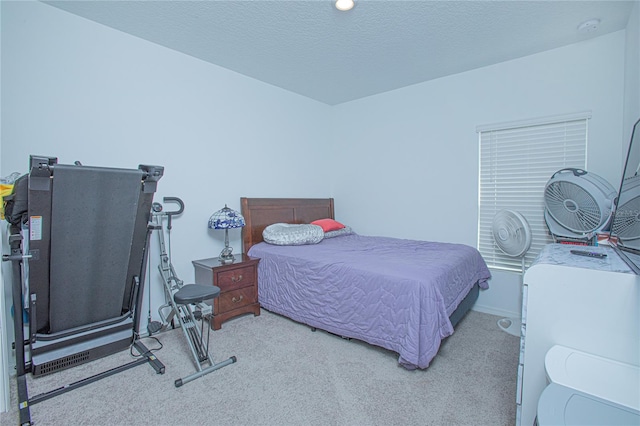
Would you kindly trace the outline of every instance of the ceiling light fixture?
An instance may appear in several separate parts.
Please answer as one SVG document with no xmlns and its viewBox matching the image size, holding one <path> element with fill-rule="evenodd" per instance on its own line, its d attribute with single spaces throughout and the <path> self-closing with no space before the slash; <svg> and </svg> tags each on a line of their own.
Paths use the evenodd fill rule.
<svg viewBox="0 0 640 426">
<path fill-rule="evenodd" d="M 336 0 L 335 2 L 335 6 L 338 10 L 342 11 L 346 11 L 351 10 L 354 6 L 355 5 L 354 0 Z"/>
</svg>

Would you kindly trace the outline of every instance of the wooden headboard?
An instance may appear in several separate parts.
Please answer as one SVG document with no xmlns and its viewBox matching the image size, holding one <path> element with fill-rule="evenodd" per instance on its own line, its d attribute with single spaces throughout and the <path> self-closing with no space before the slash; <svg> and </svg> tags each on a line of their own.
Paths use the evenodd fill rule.
<svg viewBox="0 0 640 426">
<path fill-rule="evenodd" d="M 334 198 L 251 198 L 241 197 L 241 212 L 245 219 L 246 226 L 242 228 L 243 252 L 247 253 L 251 246 L 263 241 L 262 232 L 266 226 L 276 223 L 290 223 L 294 224 L 309 223 L 317 219 L 328 218 L 334 219 Z"/>
</svg>

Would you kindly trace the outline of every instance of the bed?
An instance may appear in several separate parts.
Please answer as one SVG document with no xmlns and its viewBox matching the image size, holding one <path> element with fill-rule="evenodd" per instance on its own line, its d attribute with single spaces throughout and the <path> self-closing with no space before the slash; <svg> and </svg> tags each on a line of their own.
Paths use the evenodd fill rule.
<svg viewBox="0 0 640 426">
<path fill-rule="evenodd" d="M 443 339 L 452 334 L 456 324 L 472 306 L 478 296 L 479 288 L 488 288 L 489 271 L 478 250 L 467 245 L 379 237 L 363 236 L 348 230 L 332 238 L 326 237 L 316 244 L 294 245 L 274 245 L 263 242 L 263 232 L 267 226 L 278 223 L 307 224 L 319 219 L 334 219 L 334 199 L 280 198 L 242 198 L 241 209 L 246 223 L 242 234 L 244 253 L 261 259 L 258 268 L 258 297 L 261 307 L 309 326 L 345 337 L 357 339 L 398 353 L 400 365 L 407 369 L 426 369 L 437 353 Z"/>
</svg>

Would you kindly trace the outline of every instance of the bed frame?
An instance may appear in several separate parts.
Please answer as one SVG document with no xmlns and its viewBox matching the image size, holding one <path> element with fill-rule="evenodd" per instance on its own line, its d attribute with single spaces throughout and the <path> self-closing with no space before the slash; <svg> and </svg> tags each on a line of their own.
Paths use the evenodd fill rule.
<svg viewBox="0 0 640 426">
<path fill-rule="evenodd" d="M 329 218 L 334 219 L 334 198 L 250 198 L 242 197 L 241 202 L 241 212 L 245 219 L 246 226 L 242 228 L 243 252 L 247 253 L 252 246 L 263 241 L 262 233 L 266 226 L 276 223 L 287 223 L 296 224 L 309 223 L 318 219 Z"/>
<path fill-rule="evenodd" d="M 246 226 L 242 228 L 243 252 L 247 253 L 252 246 L 263 241 L 262 233 L 266 226 L 276 223 L 309 223 L 315 220 L 325 218 L 335 219 L 333 198 L 253 198 L 241 197 L 241 212 L 245 219 Z M 454 328 L 475 303 L 479 295 L 479 287 L 476 283 L 457 308 L 449 317 Z"/>
</svg>

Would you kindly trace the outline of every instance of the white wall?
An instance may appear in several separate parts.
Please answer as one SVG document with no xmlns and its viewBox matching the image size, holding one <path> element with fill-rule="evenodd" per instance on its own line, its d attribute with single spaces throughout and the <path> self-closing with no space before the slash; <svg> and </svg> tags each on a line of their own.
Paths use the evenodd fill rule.
<svg viewBox="0 0 640 426">
<path fill-rule="evenodd" d="M 60 163 L 71 164 L 77 159 L 85 165 L 136 168 L 140 164 L 157 164 L 165 167 L 165 175 L 160 181 L 155 199 L 161 201 L 163 196 L 178 196 L 186 203 L 185 213 L 173 221 L 172 256 L 178 275 L 189 283 L 194 277 L 192 260 L 217 256 L 224 245 L 224 233 L 206 229 L 209 216 L 226 204 L 235 209 L 240 209 L 240 197 L 326 197 L 330 195 L 324 148 L 330 136 L 328 130 L 329 106 L 103 26 L 39 2 L 2 2 L 2 123 L 1 168 L 4 176 L 14 171 L 26 173 L 30 154 L 56 156 Z M 154 306 L 159 305 L 163 298 L 157 270 L 157 259 L 152 257 Z M 241 248 L 239 230 L 230 232 L 231 245 L 238 253 Z"/>
<path fill-rule="evenodd" d="M 9 364 L 7 355 L 9 352 L 9 340 L 7 334 L 7 330 L 12 326 L 6 315 L 6 307 L 4 287 L 4 276 L 3 269 L 5 268 L 0 267 L 0 285 L 2 285 L 2 289 L 0 289 L 0 377 L 7 378 L 10 373 Z M 10 400 L 8 380 L 4 379 L 0 382 L 0 412 L 4 412 L 8 411 Z M 2 31 L 0 31 L 0 82 L 2 79 L 2 60 L 1 55 L 2 47 Z M 4 250 L 5 244 L 4 237 L 4 233 L 0 231 L 0 236 L 2 236 L 2 254 L 6 254 Z M 2 153 L 0 148 L 0 176 L 5 176 L 1 164 Z M 2 127 L 2 118 L 0 113 L 0 136 Z M 0 23 L 2 20 L 2 9 L 0 6 Z M 0 99 L 2 99 L 2 88 L 0 83 Z"/>
<path fill-rule="evenodd" d="M 589 122 L 588 170 L 618 184 L 621 173 L 622 112 L 625 30 L 584 42 L 424 83 L 336 106 L 332 110 L 336 143 L 334 185 L 331 192 L 335 198 L 337 217 L 347 223 L 357 224 L 357 231 L 364 234 L 465 243 L 475 247 L 477 240 L 478 202 L 478 137 L 475 130 L 477 125 L 591 110 L 594 117 Z M 482 293 L 475 309 L 501 314 L 519 315 L 519 275 L 496 272 L 490 284 L 490 290 Z"/>
</svg>

